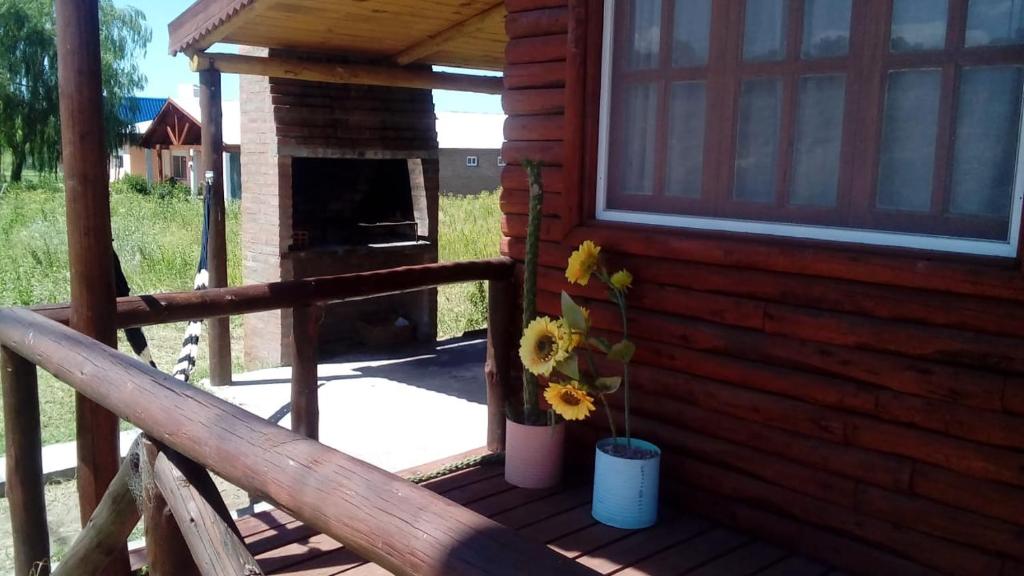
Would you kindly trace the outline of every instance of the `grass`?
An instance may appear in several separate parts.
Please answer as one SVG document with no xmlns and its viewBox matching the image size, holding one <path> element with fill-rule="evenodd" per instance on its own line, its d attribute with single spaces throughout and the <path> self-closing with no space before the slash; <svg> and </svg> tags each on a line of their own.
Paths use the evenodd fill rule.
<svg viewBox="0 0 1024 576">
<path fill-rule="evenodd" d="M 0 306 L 25 306 L 69 300 L 69 282 L 64 195 L 60 182 L 50 177 L 33 175 L 24 185 L 10 185 L 0 197 L 0 273 Z M 134 294 L 191 290 L 203 216 L 201 201 L 162 199 L 131 194 L 114 194 L 111 199 L 111 216 L 114 244 Z M 470 196 L 442 196 L 440 203 L 440 260 L 447 261 L 494 257 L 499 254 L 500 216 L 497 192 Z M 440 287 L 439 292 L 438 334 L 442 338 L 450 338 L 486 325 L 486 289 L 482 283 Z M 74 394 L 72 389 L 40 370 L 40 396 L 43 440 L 46 444 L 74 440 Z M 179 350 L 184 324 L 148 327 L 145 331 L 158 367 L 172 366 Z M 228 206 L 227 223 L 230 284 L 242 284 L 239 205 L 233 202 Z M 242 371 L 241 317 L 232 318 L 234 363 L 237 370 Z M 197 382 L 209 373 L 202 353 L 196 371 Z M 0 413 L 0 450 L 3 446 L 2 417 Z M 120 349 L 129 349 L 119 333 Z"/>
<path fill-rule="evenodd" d="M 497 192 L 485 192 L 474 196 L 441 195 L 440 204 L 439 227 L 439 259 L 443 262 L 497 257 L 499 253 L 501 236 L 500 223 L 500 210 Z M 438 289 L 438 334 L 441 339 L 458 336 L 466 331 L 486 327 L 487 311 L 486 287 L 484 281 L 475 283 L 443 286 Z"/>
</svg>

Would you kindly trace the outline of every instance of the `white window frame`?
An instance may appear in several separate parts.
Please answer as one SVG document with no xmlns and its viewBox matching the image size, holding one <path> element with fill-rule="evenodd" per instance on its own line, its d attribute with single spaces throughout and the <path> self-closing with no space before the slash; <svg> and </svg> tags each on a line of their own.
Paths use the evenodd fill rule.
<svg viewBox="0 0 1024 576">
<path fill-rule="evenodd" d="M 754 234 L 783 237 L 834 241 L 838 243 L 851 243 L 990 256 L 1016 257 L 1021 224 L 1021 213 L 1024 202 L 1024 118 L 1020 123 L 1020 128 L 1008 240 L 1002 241 L 824 226 L 646 212 L 607 208 L 609 153 L 612 61 L 616 0 L 606 0 L 604 8 L 604 26 L 602 56 L 597 179 L 596 218 L 605 221 Z M 1021 107 L 1024 115 L 1024 102 Z"/>
<path fill-rule="evenodd" d="M 497 166 L 501 167 L 505 167 L 508 163 L 504 160 L 503 156 L 499 155 L 498 157 L 497 155 Z"/>
<path fill-rule="evenodd" d="M 479 163 L 479 159 L 478 156 L 472 155 L 467 155 L 465 161 L 465 165 L 468 167 L 478 167 Z"/>
</svg>

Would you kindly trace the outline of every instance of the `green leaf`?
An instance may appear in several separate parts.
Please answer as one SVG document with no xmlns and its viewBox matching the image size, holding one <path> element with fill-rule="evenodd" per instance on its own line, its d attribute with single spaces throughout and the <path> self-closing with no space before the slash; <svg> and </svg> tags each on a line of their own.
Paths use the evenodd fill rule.
<svg viewBox="0 0 1024 576">
<path fill-rule="evenodd" d="M 561 296 L 562 318 L 568 328 L 574 332 L 579 333 L 585 333 L 587 329 L 586 323 L 586 319 L 582 310 L 565 291 L 562 291 Z"/>
<path fill-rule="evenodd" d="M 589 345 L 594 348 L 605 354 L 609 353 L 611 349 L 611 345 L 605 338 L 601 337 L 589 337 L 588 340 Z"/>
<path fill-rule="evenodd" d="M 564 360 L 558 363 L 554 368 L 554 370 L 574 380 L 580 380 L 580 376 L 578 364 L 578 358 L 576 354 L 572 354 Z"/>
<path fill-rule="evenodd" d="M 628 340 L 622 340 L 614 345 L 608 353 L 608 359 L 615 360 L 625 363 L 629 363 L 631 360 L 635 352 L 635 345 Z"/>
<path fill-rule="evenodd" d="M 617 391 L 622 381 L 622 377 L 601 377 L 603 378 L 598 378 L 593 382 L 592 387 L 602 394 L 609 394 Z"/>
</svg>

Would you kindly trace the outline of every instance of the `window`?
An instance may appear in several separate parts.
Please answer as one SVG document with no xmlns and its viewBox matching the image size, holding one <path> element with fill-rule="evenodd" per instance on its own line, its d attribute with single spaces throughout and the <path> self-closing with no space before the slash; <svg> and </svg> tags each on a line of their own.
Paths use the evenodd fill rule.
<svg viewBox="0 0 1024 576">
<path fill-rule="evenodd" d="M 500 154 L 497 158 L 497 166 L 501 167 L 505 167 L 507 164 L 503 157 Z"/>
<path fill-rule="evenodd" d="M 597 213 L 602 219 L 1007 256 L 1015 255 L 1024 182 L 1020 182 L 1021 96 L 1024 85 L 1024 0 L 895 0 L 872 2 L 845 0 L 607 0 L 605 10 Z"/>
<path fill-rule="evenodd" d="M 181 181 L 187 181 L 190 179 L 189 168 L 189 160 L 188 156 L 172 155 L 172 175 L 174 179 Z"/>
<path fill-rule="evenodd" d="M 478 156 L 467 156 L 465 163 L 467 167 L 477 167 L 479 162 Z"/>
<path fill-rule="evenodd" d="M 124 168 L 124 156 L 120 154 L 116 154 L 112 156 L 112 163 L 114 169 L 120 170 Z"/>
</svg>

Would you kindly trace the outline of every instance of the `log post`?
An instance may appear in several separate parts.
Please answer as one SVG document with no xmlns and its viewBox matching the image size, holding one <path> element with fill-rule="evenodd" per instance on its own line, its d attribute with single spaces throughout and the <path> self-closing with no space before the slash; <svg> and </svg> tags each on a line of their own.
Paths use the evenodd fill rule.
<svg viewBox="0 0 1024 576">
<path fill-rule="evenodd" d="M 137 503 L 131 489 L 133 484 L 138 481 L 140 461 L 140 443 L 136 441 L 92 515 L 54 571 L 52 576 L 87 576 L 116 573 L 119 558 L 126 555 L 125 542 L 140 519 Z M 131 572 L 126 568 L 126 574 Z"/>
<path fill-rule="evenodd" d="M 32 574 L 43 576 L 49 575 L 49 538 L 45 502 L 37 373 L 36 366 L 5 348 L 0 348 L 0 379 L 2 383 L 6 462 L 6 496 L 9 506 L 12 526 L 14 566 L 16 574 Z"/>
<path fill-rule="evenodd" d="M 503 451 L 505 444 L 505 425 L 506 403 L 511 390 L 511 366 L 513 355 L 516 300 L 515 285 L 512 274 L 506 280 L 491 280 L 488 284 L 488 328 L 485 373 L 487 388 L 488 416 L 487 447 L 493 452 Z"/>
<path fill-rule="evenodd" d="M 56 5 L 56 26 L 63 163 L 65 179 L 71 302 L 70 327 L 108 346 L 116 346 L 115 317 L 116 311 L 106 149 L 104 139 L 100 52 L 98 0 L 57 0 Z M 76 394 L 76 423 L 78 462 L 78 486 L 81 518 L 83 526 L 92 515 L 119 467 L 118 418 L 82 395 Z M 112 564 L 111 574 L 129 574 L 127 550 L 122 551 Z"/>
<path fill-rule="evenodd" d="M 319 421 L 318 396 L 318 377 L 317 372 L 318 364 L 319 306 L 298 306 L 292 309 L 292 369 L 291 392 L 291 426 L 293 431 L 300 435 L 313 439 L 318 439 Z"/>
<path fill-rule="evenodd" d="M 158 576 L 166 575 L 193 574 L 192 567 L 204 576 L 234 575 L 255 576 L 264 574 L 258 564 L 246 547 L 240 533 L 211 477 L 205 469 L 177 453 L 164 447 L 155 456 L 152 470 L 153 478 L 180 529 L 179 535 L 187 545 L 187 549 L 176 551 L 179 557 L 188 559 L 188 567 L 182 562 L 179 569 L 154 573 Z"/>
<path fill-rule="evenodd" d="M 141 450 L 146 462 L 140 467 L 143 486 L 143 516 L 144 520 L 146 548 L 150 573 L 156 576 L 167 576 L 171 575 L 194 576 L 200 573 L 192 558 L 185 540 L 169 506 L 155 480 L 155 463 L 160 450 L 151 439 L 143 437 Z"/>
<path fill-rule="evenodd" d="M 222 103 L 221 90 L 221 72 L 215 69 L 208 69 L 200 72 L 200 97 L 202 132 L 201 139 L 201 171 L 205 177 L 212 174 L 212 195 L 208 248 L 209 288 L 222 288 L 227 286 L 227 262 L 225 208 L 223 178 Z M 215 318 L 208 322 L 210 377 L 211 384 L 218 386 L 231 384 L 231 352 L 229 318 Z"/>
</svg>

